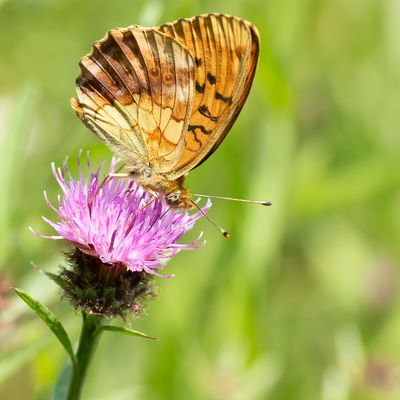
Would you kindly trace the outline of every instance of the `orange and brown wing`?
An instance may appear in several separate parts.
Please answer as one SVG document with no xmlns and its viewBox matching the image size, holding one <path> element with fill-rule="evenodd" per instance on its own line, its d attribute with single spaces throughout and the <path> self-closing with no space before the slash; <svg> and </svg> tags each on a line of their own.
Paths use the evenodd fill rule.
<svg viewBox="0 0 400 400">
<path fill-rule="evenodd" d="M 102 140 L 127 161 L 129 167 L 144 163 L 151 166 L 159 173 L 168 172 L 177 162 L 185 144 L 185 132 L 191 112 L 195 78 L 195 64 L 187 49 L 176 40 L 151 28 L 142 28 L 137 25 L 123 29 L 110 30 L 105 37 L 93 45 L 92 52 L 82 58 L 80 63 L 81 73 L 77 80 L 77 99 L 72 99 L 71 104 L 78 115 L 95 133 Z"/>
<path fill-rule="evenodd" d="M 248 95 L 253 79 L 257 63 L 259 50 L 259 37 L 256 28 L 250 23 L 235 17 L 219 14 L 209 14 L 181 20 L 160 26 L 158 30 L 169 35 L 186 47 L 193 58 L 196 65 L 196 74 L 195 91 L 192 110 L 187 129 L 186 144 L 173 173 L 170 178 L 177 178 L 204 162 L 217 148 L 223 140 L 237 117 Z"/>
</svg>

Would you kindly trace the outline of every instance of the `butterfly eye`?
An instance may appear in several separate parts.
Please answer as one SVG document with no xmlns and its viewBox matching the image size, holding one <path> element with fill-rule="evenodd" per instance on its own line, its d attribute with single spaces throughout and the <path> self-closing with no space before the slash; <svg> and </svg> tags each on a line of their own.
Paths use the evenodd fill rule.
<svg viewBox="0 0 400 400">
<path fill-rule="evenodd" d="M 177 204 L 179 202 L 181 195 L 181 191 L 178 190 L 178 191 L 173 192 L 167 195 L 166 198 L 167 203 L 172 204 L 170 205 Z"/>
</svg>

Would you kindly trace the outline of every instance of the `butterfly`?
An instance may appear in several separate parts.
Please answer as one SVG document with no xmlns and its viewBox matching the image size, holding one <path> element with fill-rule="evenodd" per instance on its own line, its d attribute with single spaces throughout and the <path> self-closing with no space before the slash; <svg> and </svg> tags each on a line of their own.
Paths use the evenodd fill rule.
<svg viewBox="0 0 400 400">
<path fill-rule="evenodd" d="M 81 120 L 103 141 L 124 160 L 127 169 L 137 182 L 156 196 L 161 193 L 172 207 L 188 209 L 195 205 L 184 183 L 185 175 L 205 161 L 219 146 L 227 134 L 242 108 L 250 90 L 255 72 L 259 53 L 259 35 L 256 27 L 246 20 L 223 14 L 207 14 L 179 20 L 156 27 L 142 27 L 137 25 L 109 30 L 103 39 L 94 43 L 90 54 L 85 55 L 80 61 L 80 74 L 76 81 L 77 98 L 71 98 L 71 106 Z"/>
</svg>

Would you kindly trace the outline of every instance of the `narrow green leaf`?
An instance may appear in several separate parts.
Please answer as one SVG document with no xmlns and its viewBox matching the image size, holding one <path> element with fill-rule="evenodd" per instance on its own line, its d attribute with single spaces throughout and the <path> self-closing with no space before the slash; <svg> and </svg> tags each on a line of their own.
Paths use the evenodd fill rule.
<svg viewBox="0 0 400 400">
<path fill-rule="evenodd" d="M 68 335 L 60 321 L 57 318 L 49 309 L 38 301 L 34 299 L 21 289 L 15 288 L 13 289 L 19 297 L 42 319 L 59 340 L 69 355 L 71 359 L 74 364 L 76 363 L 75 356 Z"/>
<path fill-rule="evenodd" d="M 139 331 L 129 329 L 129 328 L 114 326 L 108 325 L 106 325 L 99 328 L 105 331 L 119 332 L 127 335 L 136 336 L 154 340 L 159 340 L 155 337 L 153 337 Z"/>
<path fill-rule="evenodd" d="M 72 372 L 72 365 L 68 360 L 64 366 L 58 378 L 52 394 L 51 400 L 66 400 L 68 396 L 68 391 L 70 383 Z"/>
</svg>

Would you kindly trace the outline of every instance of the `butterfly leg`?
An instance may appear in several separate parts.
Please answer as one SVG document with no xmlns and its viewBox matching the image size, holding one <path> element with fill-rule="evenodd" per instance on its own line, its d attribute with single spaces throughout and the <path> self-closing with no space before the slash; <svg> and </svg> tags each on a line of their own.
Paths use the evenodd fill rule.
<svg viewBox="0 0 400 400">
<path fill-rule="evenodd" d="M 88 203 L 87 204 L 84 208 L 88 208 L 89 212 L 91 212 L 92 205 L 94 200 L 99 193 L 103 186 L 112 179 L 115 178 L 121 179 L 130 177 L 132 175 L 129 173 L 120 173 L 121 169 L 125 166 L 124 165 L 123 163 L 116 171 L 117 172 L 112 172 L 106 175 L 106 176 L 100 184 L 93 195 L 88 199 Z M 83 210 L 78 210 L 77 213 L 78 214 Z"/>
<path fill-rule="evenodd" d="M 126 172 L 120 173 L 119 171 L 125 166 L 123 165 L 117 169 L 116 172 L 109 173 L 105 178 L 96 191 L 91 200 L 89 206 L 90 206 L 93 201 L 93 200 L 97 195 L 106 182 L 107 182 L 114 178 L 121 179 L 132 177 L 132 173 L 128 173 Z M 154 197 L 138 210 L 141 211 L 147 207 L 159 198 L 158 193 L 150 189 L 146 189 L 148 190 L 146 191 Z"/>
<path fill-rule="evenodd" d="M 119 178 L 119 179 L 123 178 L 127 178 L 131 176 L 133 176 L 129 173 L 109 173 L 103 182 L 105 182 L 106 179 L 109 178 L 108 180 L 110 180 L 112 178 Z"/>
<path fill-rule="evenodd" d="M 159 198 L 157 193 L 151 190 L 148 190 L 148 193 L 152 195 L 154 197 L 143 206 L 138 210 L 141 211 L 148 207 L 151 204 L 156 200 Z"/>
<path fill-rule="evenodd" d="M 90 208 L 95 198 L 106 183 L 110 181 L 111 179 L 116 178 L 120 179 L 129 177 L 132 175 L 129 173 L 121 173 L 117 172 L 119 171 L 123 168 L 123 164 L 117 171 L 116 173 L 109 173 L 103 180 L 93 195 L 90 199 L 88 204 L 89 208 Z"/>
</svg>

